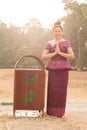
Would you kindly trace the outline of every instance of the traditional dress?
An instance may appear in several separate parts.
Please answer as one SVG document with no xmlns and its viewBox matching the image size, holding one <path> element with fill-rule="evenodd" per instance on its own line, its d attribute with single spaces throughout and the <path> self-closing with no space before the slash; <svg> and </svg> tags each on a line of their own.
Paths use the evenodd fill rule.
<svg viewBox="0 0 87 130">
<path fill-rule="evenodd" d="M 46 69 L 49 70 L 48 77 L 48 84 L 47 101 L 47 114 L 56 116 L 60 117 L 64 115 L 65 111 L 66 103 L 67 87 L 68 79 L 68 71 L 71 70 L 71 67 L 69 63 L 66 58 L 63 57 L 57 54 L 58 55 L 56 55 L 49 60 L 47 64 Z M 62 41 L 60 42 L 59 43 L 60 51 L 66 53 L 67 53 L 67 47 L 70 47 L 71 45 L 69 41 Z M 55 51 L 56 45 L 57 44 L 52 45 L 49 41 L 46 45 L 45 49 L 48 49 L 50 53 L 53 53 Z"/>
</svg>

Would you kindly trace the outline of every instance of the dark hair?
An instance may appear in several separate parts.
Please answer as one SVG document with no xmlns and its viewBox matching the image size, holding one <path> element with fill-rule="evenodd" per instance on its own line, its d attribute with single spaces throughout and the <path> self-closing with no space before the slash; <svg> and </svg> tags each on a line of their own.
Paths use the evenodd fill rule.
<svg viewBox="0 0 87 130">
<path fill-rule="evenodd" d="M 59 20 L 55 22 L 53 28 L 53 30 L 58 27 L 58 29 L 59 27 L 62 31 L 63 29 L 61 25 L 61 20 L 60 22 Z"/>
</svg>

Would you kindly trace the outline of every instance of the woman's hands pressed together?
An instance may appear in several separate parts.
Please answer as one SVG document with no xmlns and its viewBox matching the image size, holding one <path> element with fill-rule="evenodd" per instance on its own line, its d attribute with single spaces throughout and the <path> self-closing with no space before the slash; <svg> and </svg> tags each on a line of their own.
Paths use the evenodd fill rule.
<svg viewBox="0 0 87 130">
<path fill-rule="evenodd" d="M 57 42 L 55 50 L 56 54 L 59 54 L 60 56 L 60 49 L 58 44 Z"/>
<path fill-rule="evenodd" d="M 55 56 L 55 55 L 59 55 L 67 59 L 74 59 L 74 55 L 73 51 L 71 47 L 67 47 L 67 53 L 61 52 L 60 49 L 58 42 L 56 45 L 55 51 L 53 53 L 49 53 L 49 50 L 44 50 L 43 54 L 42 55 L 42 59 L 44 60 L 45 59 L 49 59 Z"/>
<path fill-rule="evenodd" d="M 67 53 L 62 52 L 61 53 L 60 48 L 58 44 L 59 43 L 56 44 L 55 53 L 65 58 L 74 59 L 74 54 L 72 48 L 70 47 L 67 48 Z"/>
</svg>

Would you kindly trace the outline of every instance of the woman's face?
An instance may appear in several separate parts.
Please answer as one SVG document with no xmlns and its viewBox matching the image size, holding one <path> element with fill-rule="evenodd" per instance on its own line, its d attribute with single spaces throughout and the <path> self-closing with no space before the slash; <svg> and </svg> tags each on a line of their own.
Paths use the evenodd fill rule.
<svg viewBox="0 0 87 130">
<path fill-rule="evenodd" d="M 62 31 L 60 27 L 56 27 L 53 31 L 55 38 L 61 38 L 62 36 Z"/>
</svg>

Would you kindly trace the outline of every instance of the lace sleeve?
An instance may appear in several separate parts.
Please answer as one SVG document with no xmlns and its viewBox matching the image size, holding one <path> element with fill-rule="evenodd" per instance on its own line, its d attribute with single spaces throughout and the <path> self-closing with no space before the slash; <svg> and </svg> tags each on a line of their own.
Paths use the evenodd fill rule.
<svg viewBox="0 0 87 130">
<path fill-rule="evenodd" d="M 45 45 L 45 49 L 50 50 L 51 46 L 50 43 L 48 43 Z"/>
<path fill-rule="evenodd" d="M 70 41 L 67 41 L 67 42 L 66 46 L 69 47 L 71 47 L 71 45 Z"/>
</svg>

